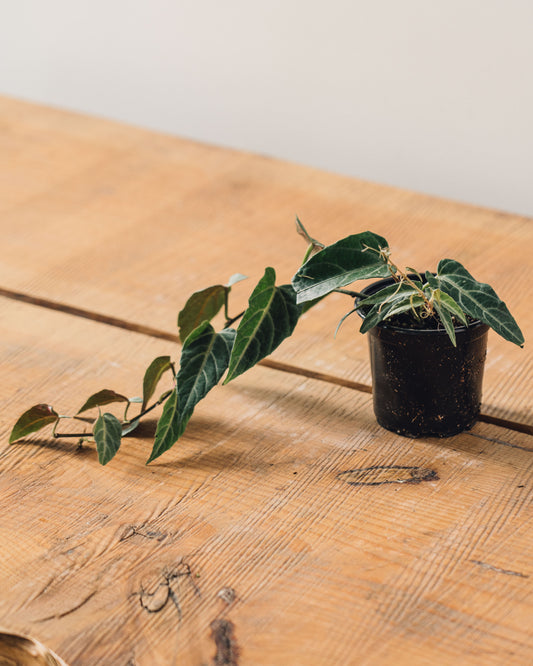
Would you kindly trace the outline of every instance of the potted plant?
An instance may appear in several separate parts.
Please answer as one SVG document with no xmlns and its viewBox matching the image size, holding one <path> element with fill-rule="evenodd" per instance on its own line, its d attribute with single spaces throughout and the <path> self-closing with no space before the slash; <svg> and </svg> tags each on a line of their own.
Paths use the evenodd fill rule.
<svg viewBox="0 0 533 666">
<path fill-rule="evenodd" d="M 471 428 L 479 415 L 488 330 L 492 328 L 507 340 L 522 346 L 524 339 L 519 327 L 505 305 L 490 286 L 476 281 L 459 262 L 449 259 L 440 260 L 436 273 L 426 271 L 422 273 L 410 268 L 403 271 L 392 262 L 387 241 L 376 234 L 366 232 L 343 239 L 312 256 L 298 271 L 292 281 L 300 303 L 321 297 L 358 279 L 382 278 L 363 290 L 357 297 L 355 306 L 341 321 L 356 310 L 363 318 L 360 332 L 368 332 L 372 376 L 374 411 L 380 425 L 397 433 L 413 437 L 428 436 L 449 436 Z"/>
<path fill-rule="evenodd" d="M 400 269 L 392 262 L 387 241 L 372 231 L 350 235 L 327 247 L 311 237 L 297 218 L 297 228 L 308 244 L 304 261 L 289 284 L 277 286 L 275 270 L 269 266 L 251 294 L 246 311 L 230 318 L 228 304 L 233 285 L 245 277 L 236 273 L 227 284 L 217 284 L 192 294 L 177 317 L 182 349 L 178 370 L 170 356 L 156 357 L 144 372 L 141 398 L 129 398 L 108 388 L 91 395 L 73 417 L 60 416 L 51 405 L 42 403 L 25 411 L 14 426 L 10 438 L 10 444 L 48 425 L 53 425 L 53 437 L 76 437 L 83 441 L 94 439 L 100 463 L 107 464 L 117 452 L 123 437 L 133 431 L 144 415 L 163 403 L 152 450 L 147 462 L 151 462 L 173 446 L 185 430 L 196 406 L 218 382 L 228 383 L 269 355 L 283 340 L 292 334 L 301 315 L 328 294 L 339 291 L 357 299 L 352 309 L 340 320 L 339 327 L 350 314 L 357 312 L 363 317 L 361 332 L 369 332 L 375 412 L 380 425 L 408 436 L 436 435 L 447 436 L 471 427 L 479 414 L 487 333 L 489 328 L 521 347 L 524 341 L 519 326 L 491 286 L 476 281 L 458 261 L 443 258 L 435 273 Z M 64 418 L 78 418 L 90 410 L 98 410 L 90 432 L 58 434 L 57 427 Z M 358 293 L 344 288 L 357 280 L 379 279 Z M 125 409 L 122 418 L 100 409 L 111 403 L 124 403 Z M 153 400 L 162 376 L 170 375 L 171 387 Z M 211 322 L 223 308 L 226 321 L 217 333 Z M 130 406 L 139 402 L 139 413 L 128 418 Z"/>
</svg>

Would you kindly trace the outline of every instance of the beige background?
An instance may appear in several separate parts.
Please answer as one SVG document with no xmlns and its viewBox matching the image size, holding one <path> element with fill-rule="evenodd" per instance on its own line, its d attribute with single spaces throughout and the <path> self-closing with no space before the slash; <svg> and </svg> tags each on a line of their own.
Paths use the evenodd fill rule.
<svg viewBox="0 0 533 666">
<path fill-rule="evenodd" d="M 310 3 L 306 0 L 224 0 L 95 0 L 83 2 L 67 0 L 4 0 L 0 2 L 0 93 L 96 114 L 221 145 L 242 148 L 380 182 L 528 215 L 533 214 L 531 175 L 533 96 L 531 83 L 533 3 L 523 0 L 342 0 Z"/>
</svg>

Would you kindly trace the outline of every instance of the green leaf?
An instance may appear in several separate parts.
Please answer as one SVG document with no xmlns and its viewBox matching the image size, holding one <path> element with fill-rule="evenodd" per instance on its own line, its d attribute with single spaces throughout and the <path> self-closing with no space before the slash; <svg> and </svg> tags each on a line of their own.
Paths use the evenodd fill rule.
<svg viewBox="0 0 533 666">
<path fill-rule="evenodd" d="M 178 392 L 176 387 L 172 392 L 164 406 L 163 411 L 157 426 L 154 444 L 149 458 L 147 464 L 151 462 L 173 446 L 173 445 L 183 433 L 186 425 L 180 417 L 178 401 Z"/>
<path fill-rule="evenodd" d="M 403 300 L 406 296 L 409 297 L 418 293 L 415 288 L 404 282 L 395 283 L 380 290 L 366 297 L 358 302 L 356 310 L 368 306 L 383 303 L 390 303 Z"/>
<path fill-rule="evenodd" d="M 32 407 L 20 416 L 13 428 L 9 438 L 9 444 L 32 433 L 37 431 L 48 425 L 56 422 L 59 418 L 59 416 L 50 405 L 44 404 L 39 404 Z"/>
<path fill-rule="evenodd" d="M 409 310 L 414 310 L 425 302 L 421 296 L 405 294 L 401 299 L 396 299 L 384 304 L 375 304 L 370 311 L 366 314 L 360 329 L 360 333 L 365 333 L 372 328 L 381 322 L 393 316 Z"/>
<path fill-rule="evenodd" d="M 414 274 L 415 275 L 417 280 L 421 282 L 422 282 L 422 278 L 419 272 L 415 269 L 411 267 L 406 267 L 406 270 L 410 273 Z"/>
<path fill-rule="evenodd" d="M 148 463 L 172 447 L 184 432 L 196 405 L 221 379 L 228 366 L 236 331 L 228 328 L 217 334 L 209 322 L 205 322 L 188 336 L 183 348 L 180 363 L 180 369 L 177 375 L 177 389 L 166 403 L 157 428 L 154 446 Z"/>
<path fill-rule="evenodd" d="M 439 283 L 437 279 L 434 274 L 429 271 L 425 271 L 425 275 L 428 286 L 429 284 L 433 290 L 439 288 Z"/>
<path fill-rule="evenodd" d="M 300 304 L 327 294 L 336 289 L 341 288 L 359 279 L 385 277 L 390 275 L 386 260 L 380 252 L 388 248 L 387 240 L 371 232 L 363 232 L 345 238 L 327 247 L 309 259 L 297 272 L 293 278 L 292 285 L 297 295 L 297 303 Z"/>
<path fill-rule="evenodd" d="M 423 305 L 425 301 L 423 297 L 418 295 L 410 295 L 408 302 L 407 298 L 403 301 L 400 302 L 396 301 L 392 303 L 387 315 L 388 318 L 401 313 L 411 310 L 415 313 L 417 308 Z"/>
<path fill-rule="evenodd" d="M 189 334 L 205 321 L 211 321 L 225 304 L 229 287 L 222 285 L 215 285 L 194 293 L 190 296 L 185 305 L 178 315 L 179 336 L 182 343 L 186 340 Z"/>
<path fill-rule="evenodd" d="M 294 291 L 290 285 L 275 286 L 276 275 L 273 268 L 268 267 L 250 297 L 248 307 L 239 325 L 230 359 L 228 374 L 225 380 L 225 384 L 255 365 L 258 361 L 267 356 L 287 337 L 291 335 L 296 325 L 300 314 Z"/>
<path fill-rule="evenodd" d="M 381 307 L 377 304 L 371 308 L 371 310 L 364 315 L 364 318 L 360 328 L 360 332 L 364 334 L 365 333 L 380 323 L 387 315 L 387 307 Z"/>
<path fill-rule="evenodd" d="M 360 333 L 365 333 L 385 319 L 400 312 L 408 310 L 412 308 L 411 298 L 417 298 L 417 303 L 421 304 L 422 300 L 418 295 L 417 289 L 404 282 L 389 285 L 358 302 L 356 309 L 368 308 L 370 306 L 374 306 L 366 312 L 363 322 L 360 328 Z M 394 310 L 397 305 L 401 308 L 399 312 Z"/>
<path fill-rule="evenodd" d="M 450 312 L 444 307 L 435 299 L 434 306 L 440 319 L 443 324 L 448 335 L 454 347 L 456 347 L 456 337 L 455 330 Z"/>
<path fill-rule="evenodd" d="M 179 411 L 182 417 L 188 420 L 196 405 L 220 380 L 228 367 L 232 348 L 234 344 L 236 333 L 235 329 L 228 328 L 216 333 L 211 325 L 206 322 L 193 335 L 189 336 L 183 349 L 180 361 L 180 369 L 177 376 Z"/>
<path fill-rule="evenodd" d="M 148 463 L 172 447 L 183 433 L 197 403 L 219 382 L 227 368 L 236 332 L 229 328 L 217 333 L 208 322 L 204 322 L 189 335 L 184 345 L 180 361 L 180 369 L 177 375 L 177 388 L 166 403 L 157 428 L 154 446 Z"/>
<path fill-rule="evenodd" d="M 125 396 L 108 389 L 104 389 L 90 396 L 82 407 L 76 414 L 79 414 L 92 408 L 118 402 L 129 402 L 129 399 Z"/>
<path fill-rule="evenodd" d="M 97 451 L 100 464 L 105 465 L 114 457 L 120 447 L 122 431 L 122 424 L 112 413 L 105 413 L 99 416 L 94 425 L 93 434 L 96 444 Z"/>
<path fill-rule="evenodd" d="M 141 411 L 145 409 L 150 399 L 153 395 L 158 384 L 163 374 L 172 367 L 170 356 L 160 356 L 153 360 L 148 367 L 145 373 L 143 381 L 143 397 Z"/>
<path fill-rule="evenodd" d="M 476 281 L 473 277 L 459 262 L 449 259 L 445 259 L 439 262 L 436 279 L 441 290 L 452 297 L 463 311 L 470 316 L 481 321 L 489 326 L 505 339 L 522 347 L 524 341 L 524 337 L 517 323 L 509 311 L 506 305 L 497 295 L 493 288 L 487 284 Z"/>
<path fill-rule="evenodd" d="M 464 326 L 468 326 L 468 321 L 465 314 L 453 298 L 439 289 L 434 292 L 436 300 L 436 302 L 457 318 Z"/>
</svg>

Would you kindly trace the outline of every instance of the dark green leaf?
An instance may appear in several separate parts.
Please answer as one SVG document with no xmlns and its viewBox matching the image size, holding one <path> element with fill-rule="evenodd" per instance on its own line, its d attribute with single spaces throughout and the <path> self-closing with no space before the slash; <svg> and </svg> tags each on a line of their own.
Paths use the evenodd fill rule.
<svg viewBox="0 0 533 666">
<path fill-rule="evenodd" d="M 381 322 L 393 316 L 410 310 L 414 310 L 425 302 L 421 296 L 407 294 L 400 300 L 396 299 L 384 304 L 375 304 L 370 311 L 366 314 L 360 329 L 360 333 L 365 333 L 372 328 Z"/>
<path fill-rule="evenodd" d="M 179 411 L 183 418 L 189 419 L 195 406 L 220 380 L 228 367 L 230 357 L 236 334 L 234 329 L 228 328 L 216 333 L 211 325 L 206 322 L 193 335 L 189 336 L 183 349 L 180 361 L 180 368 L 177 376 Z"/>
<path fill-rule="evenodd" d="M 183 433 L 196 405 L 220 380 L 227 368 L 236 332 L 232 329 L 225 329 L 217 334 L 208 322 L 205 322 L 188 336 L 183 348 L 180 363 L 180 369 L 177 376 L 177 389 L 166 403 L 157 428 L 155 443 L 148 462 L 150 462 L 172 447 Z"/>
<path fill-rule="evenodd" d="M 150 399 L 153 395 L 158 384 L 163 374 L 172 367 L 170 356 L 162 356 L 154 359 L 148 367 L 145 373 L 143 381 L 143 398 L 141 412 L 145 409 Z"/>
<path fill-rule="evenodd" d="M 148 460 L 147 464 L 151 462 L 173 446 L 173 445 L 183 433 L 186 425 L 180 417 L 178 401 L 178 394 L 177 389 L 174 389 L 164 406 L 163 411 L 157 426 L 155 439 L 152 451 Z"/>
<path fill-rule="evenodd" d="M 422 302 L 416 289 L 403 281 L 386 287 L 372 294 L 359 302 L 356 309 L 363 309 L 365 316 L 360 329 L 360 333 L 365 333 L 382 321 L 391 316 L 398 313 L 394 311 L 395 306 L 399 305 L 402 309 L 401 311 L 409 310 L 412 306 L 410 298 L 416 297 L 418 305 Z M 369 306 L 374 306 L 368 310 Z"/>
<path fill-rule="evenodd" d="M 187 301 L 184 307 L 180 312 L 178 316 L 178 323 L 180 340 L 184 343 L 189 334 L 193 331 L 204 321 L 211 321 L 225 304 L 229 287 L 222 285 L 214 285 L 203 290 L 193 293 Z"/>
<path fill-rule="evenodd" d="M 227 383 L 253 366 L 260 360 L 268 355 L 287 337 L 292 334 L 299 317 L 299 312 L 294 291 L 290 285 L 275 286 L 275 272 L 273 268 L 268 267 L 250 297 L 248 307 L 239 325 L 230 360 L 228 374 L 224 383 Z"/>
<path fill-rule="evenodd" d="M 99 416 L 94 425 L 93 434 L 96 444 L 97 451 L 100 464 L 105 465 L 114 457 L 120 447 L 122 431 L 122 424 L 112 413 L 105 413 Z"/>
<path fill-rule="evenodd" d="M 433 288 L 431 289 L 438 289 L 439 287 L 439 283 L 434 274 L 429 271 L 426 271 L 425 274 L 426 280 L 428 284 Z"/>
<path fill-rule="evenodd" d="M 443 324 L 448 335 L 454 347 L 456 347 L 456 339 L 455 330 L 451 315 L 448 310 L 444 307 L 437 301 L 434 302 L 435 309 L 440 319 Z"/>
<path fill-rule="evenodd" d="M 297 272 L 293 278 L 292 285 L 297 294 L 297 300 L 299 304 L 327 294 L 336 289 L 341 288 L 358 279 L 384 277 L 390 275 L 386 260 L 380 253 L 382 249 L 387 249 L 388 245 L 385 239 L 371 232 L 363 232 L 359 234 L 349 236 L 327 247 L 309 259 Z"/>
<path fill-rule="evenodd" d="M 380 290 L 366 297 L 358 302 L 357 309 L 363 308 L 367 306 L 383 303 L 390 303 L 399 300 L 399 301 L 404 300 L 405 296 L 409 297 L 418 293 L 415 288 L 404 282 L 395 283 Z"/>
<path fill-rule="evenodd" d="M 459 320 L 463 325 L 467 326 L 468 322 L 464 313 L 452 297 L 438 289 L 438 282 L 434 276 L 430 273 L 426 271 L 427 284 L 424 285 L 424 292 L 429 301 L 433 304 L 436 314 L 444 326 L 453 345 L 456 346 L 456 342 L 455 323 L 452 316 Z"/>
<path fill-rule="evenodd" d="M 493 288 L 487 284 L 476 281 L 472 276 L 459 262 L 449 259 L 444 259 L 439 264 L 436 278 L 439 288 L 445 293 L 450 295 L 464 312 L 473 318 L 478 319 L 492 328 L 505 339 L 521 346 L 524 342 L 524 337 L 517 323 L 510 313 L 506 305 L 497 295 Z"/>
<path fill-rule="evenodd" d="M 14 426 L 10 435 L 9 444 L 19 439 L 39 430 L 44 427 L 57 421 L 59 416 L 50 405 L 44 404 L 39 404 L 34 406 L 22 414 Z"/>
<path fill-rule="evenodd" d="M 129 402 L 129 399 L 125 396 L 108 389 L 104 389 L 90 396 L 82 407 L 76 414 L 79 414 L 92 408 L 118 402 Z"/>
<path fill-rule="evenodd" d="M 391 317 L 398 314 L 411 310 L 415 313 L 419 307 L 423 305 L 425 301 L 423 297 L 418 295 L 411 295 L 408 300 L 406 299 L 400 302 L 396 301 L 392 302 L 387 317 Z"/>
<path fill-rule="evenodd" d="M 174 391 L 165 405 L 161 418 L 158 424 L 154 446 L 148 462 L 150 462 L 172 447 L 183 433 L 196 405 L 220 380 L 228 366 L 231 350 L 236 332 L 232 329 L 225 329 L 217 334 L 208 322 L 204 322 L 189 335 L 183 347 L 177 379 L 178 388 Z"/>
<path fill-rule="evenodd" d="M 380 323 L 387 315 L 387 308 L 376 304 L 364 316 L 364 318 L 360 328 L 360 332 L 364 334 L 369 330 Z"/>
<path fill-rule="evenodd" d="M 434 292 L 435 296 L 435 301 L 458 319 L 463 325 L 467 326 L 468 322 L 464 313 L 459 306 L 455 301 L 450 295 L 445 293 L 439 289 Z"/>
<path fill-rule="evenodd" d="M 422 282 L 422 278 L 419 272 L 411 267 L 406 267 L 406 270 L 410 273 L 414 274 L 415 275 L 417 280 L 421 282 Z M 411 278 L 414 279 L 416 278 Z"/>
</svg>

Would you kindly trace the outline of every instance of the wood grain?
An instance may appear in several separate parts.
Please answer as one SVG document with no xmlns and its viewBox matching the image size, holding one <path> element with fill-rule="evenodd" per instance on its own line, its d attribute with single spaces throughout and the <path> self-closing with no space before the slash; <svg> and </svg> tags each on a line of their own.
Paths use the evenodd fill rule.
<svg viewBox="0 0 533 666">
<path fill-rule="evenodd" d="M 105 386 L 130 395 L 138 394 L 143 371 L 154 356 L 174 351 L 171 343 L 25 304 L 4 301 L 1 320 L 0 498 L 3 518 L 0 527 L 0 623 L 9 630 L 29 634 L 41 640 L 73 666 L 112 665 L 303 664 L 525 664 L 533 661 L 531 537 L 532 438 L 484 424 L 450 440 L 409 440 L 380 429 L 374 421 L 369 395 L 301 377 L 284 375 L 259 367 L 227 386 L 217 388 L 199 405 L 182 442 L 150 466 L 144 465 L 153 437 L 153 420 L 125 442 L 116 458 L 105 468 L 98 465 L 93 447 L 37 434 L 26 443 L 6 446 L 10 427 L 20 412 L 36 402 L 50 401 L 65 414 L 77 409 L 89 394 Z"/>
<path fill-rule="evenodd" d="M 0 286 L 156 329 L 175 333 L 176 314 L 191 292 L 212 284 L 224 282 L 237 270 L 250 276 L 250 281 L 235 286 L 233 312 L 238 312 L 266 265 L 275 266 L 281 283 L 291 278 L 305 250 L 292 225 L 297 213 L 313 234 L 328 243 L 350 233 L 370 228 L 388 238 L 398 264 L 434 269 L 439 258 L 451 256 L 465 264 L 478 279 L 492 283 L 518 319 L 528 341 L 533 334 L 529 289 L 533 224 L 530 219 L 464 205 L 239 152 L 215 148 L 106 121 L 0 98 L 0 203 L 3 250 L 0 262 Z M 334 340 L 335 323 L 352 306 L 345 296 L 333 295 L 302 319 L 296 334 L 274 353 L 274 359 L 368 385 L 370 380 L 365 337 L 356 334 L 357 321 L 349 319 Z M 533 400 L 530 388 L 533 358 L 529 343 L 523 351 L 491 334 L 485 379 L 484 410 L 494 416 L 532 425 Z"/>
</svg>

